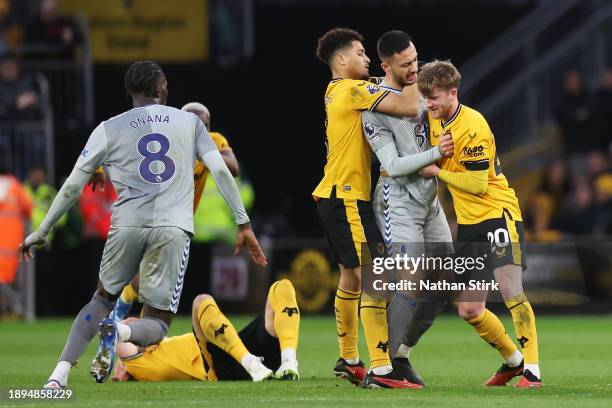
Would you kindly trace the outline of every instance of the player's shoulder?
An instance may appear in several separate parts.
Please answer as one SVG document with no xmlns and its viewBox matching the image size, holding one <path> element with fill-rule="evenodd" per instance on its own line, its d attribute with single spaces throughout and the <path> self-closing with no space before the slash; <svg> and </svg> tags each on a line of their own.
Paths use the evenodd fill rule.
<svg viewBox="0 0 612 408">
<path fill-rule="evenodd" d="M 224 135 L 219 132 L 209 132 L 210 136 L 217 146 L 217 147 L 220 151 L 223 148 L 229 148 L 229 144 L 228 140 L 224 136 Z"/>
<path fill-rule="evenodd" d="M 488 123 L 485 118 L 480 112 L 475 109 L 468 106 L 461 104 L 461 114 L 464 121 L 471 125 L 486 125 L 488 128 Z"/>
</svg>

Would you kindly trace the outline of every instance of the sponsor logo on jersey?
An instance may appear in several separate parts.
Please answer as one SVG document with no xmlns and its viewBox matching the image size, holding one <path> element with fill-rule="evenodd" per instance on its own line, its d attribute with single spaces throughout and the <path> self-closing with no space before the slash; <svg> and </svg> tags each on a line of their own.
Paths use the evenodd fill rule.
<svg viewBox="0 0 612 408">
<path fill-rule="evenodd" d="M 87 157 L 89 153 L 89 150 L 86 148 L 84 148 L 80 155 L 81 156 L 84 158 L 88 158 Z"/>
<path fill-rule="evenodd" d="M 484 148 L 481 144 L 477 146 L 473 147 L 464 147 L 462 153 L 465 156 L 472 158 L 484 157 L 485 156 L 484 152 Z"/>
</svg>

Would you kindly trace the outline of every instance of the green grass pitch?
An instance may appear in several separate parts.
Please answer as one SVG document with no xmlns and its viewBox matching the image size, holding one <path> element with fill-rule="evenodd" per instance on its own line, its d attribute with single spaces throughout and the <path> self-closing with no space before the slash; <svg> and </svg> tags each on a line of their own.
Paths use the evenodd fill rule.
<svg viewBox="0 0 612 408">
<path fill-rule="evenodd" d="M 338 354 L 333 317 L 302 317 L 299 353 L 301 380 L 295 383 L 273 381 L 257 384 L 246 382 L 217 382 L 115 383 L 95 384 L 88 373 L 90 360 L 95 350 L 95 341 L 91 344 L 81 361 L 80 367 L 72 371 L 69 384 L 75 395 L 71 401 L 17 401 L 7 399 L 7 389 L 41 387 L 59 356 L 71 323 L 70 319 L 41 320 L 32 324 L 0 321 L 0 407 L 55 406 L 98 407 L 199 407 L 222 406 L 226 408 L 270 406 L 381 407 L 397 406 L 412 407 L 417 406 L 466 407 L 470 406 L 555 407 L 579 406 L 583 408 L 612 406 L 612 316 L 600 317 L 566 316 L 555 317 L 539 316 L 538 323 L 542 371 L 545 387 L 539 390 L 519 390 L 509 387 L 486 389 L 481 385 L 501 362 L 495 351 L 480 340 L 472 328 L 450 314 L 439 319 L 414 351 L 411 359 L 429 386 L 424 390 L 367 390 L 351 386 L 348 382 L 335 379 L 330 372 Z M 170 334 L 180 334 L 190 330 L 190 319 L 178 317 L 171 327 Z M 244 326 L 249 318 L 239 316 L 231 318 L 238 329 Z M 362 358 L 368 356 L 362 341 L 360 346 Z M 511 332 L 511 321 L 504 320 L 505 327 Z"/>
</svg>

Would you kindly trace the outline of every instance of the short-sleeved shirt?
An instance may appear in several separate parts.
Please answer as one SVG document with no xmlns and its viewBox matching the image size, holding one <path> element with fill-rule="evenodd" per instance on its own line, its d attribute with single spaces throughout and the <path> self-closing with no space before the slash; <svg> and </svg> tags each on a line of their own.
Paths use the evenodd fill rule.
<svg viewBox="0 0 612 408">
<path fill-rule="evenodd" d="M 196 338 L 193 333 L 188 333 L 183 335 L 170 337 L 164 339 L 158 344 L 148 346 L 140 356 L 130 359 L 126 359 L 122 360 L 128 373 L 137 381 L 164 381 L 195 380 L 206 381 L 208 378 L 204 366 L 203 358 Z"/>
<path fill-rule="evenodd" d="M 371 149 L 363 133 L 361 118 L 361 111 L 366 110 L 374 111 L 389 91 L 365 80 L 341 79 L 334 79 L 328 85 L 324 99 L 326 112 L 327 160 L 324 170 L 324 176 L 312 194 L 315 198 L 330 198 L 334 185 L 336 189 L 336 197 L 342 199 L 355 199 L 369 201 L 371 188 Z"/>
<path fill-rule="evenodd" d="M 440 136 L 446 133 L 451 133 L 455 148 L 453 157 L 443 159 L 442 168 L 451 172 L 458 172 L 488 170 L 488 188 L 486 193 L 481 195 L 471 194 L 451 185 L 447 186 L 452 196 L 458 224 L 476 224 L 490 219 L 501 218 L 506 209 L 515 221 L 523 221 L 517 197 L 513 189 L 509 187 L 508 181 L 502 172 L 500 162 L 497 155 L 494 136 L 485 118 L 477 111 L 464 105 L 459 105 L 452 117 L 446 122 L 432 118 L 428 112 L 428 120 L 432 145 L 438 145 Z"/>
<path fill-rule="evenodd" d="M 209 173 L 209 169 L 205 166 L 201 160 L 197 160 L 194 169 L 194 184 L 195 188 L 194 199 L 194 213 L 196 211 L 203 193 Z M 228 149 L 231 150 L 228 140 L 220 133 L 216 132 L 210 132 L 211 137 L 216 146 L 219 151 Z"/>
<path fill-rule="evenodd" d="M 105 166 L 118 196 L 112 208 L 111 225 L 117 227 L 129 226 L 140 227 L 174 226 L 193 234 L 193 205 L 194 191 L 193 170 L 196 159 L 217 148 L 200 119 L 192 113 L 182 111 L 168 106 L 154 104 L 135 108 L 101 123 L 92 133 L 75 166 L 92 174 L 101 164 Z"/>
</svg>

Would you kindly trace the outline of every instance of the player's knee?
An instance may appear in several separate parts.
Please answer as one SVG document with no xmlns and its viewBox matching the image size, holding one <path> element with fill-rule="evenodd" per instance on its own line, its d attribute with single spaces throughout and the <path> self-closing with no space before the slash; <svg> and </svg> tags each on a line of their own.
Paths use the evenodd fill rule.
<svg viewBox="0 0 612 408">
<path fill-rule="evenodd" d="M 477 318 L 483 313 L 484 309 L 484 305 L 460 305 L 459 310 L 458 308 L 458 313 L 461 318 L 466 321 L 470 321 Z"/>
<path fill-rule="evenodd" d="M 291 297 L 295 298 L 295 290 L 290 280 L 286 279 L 282 279 L 275 282 L 270 288 L 269 292 L 269 296 L 279 295 Z"/>
<path fill-rule="evenodd" d="M 211 295 L 207 294 L 198 294 L 194 299 L 192 305 L 192 311 L 196 314 L 201 304 L 206 301 L 214 301 L 214 299 Z"/>
</svg>

